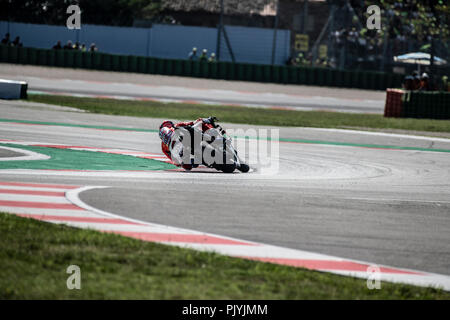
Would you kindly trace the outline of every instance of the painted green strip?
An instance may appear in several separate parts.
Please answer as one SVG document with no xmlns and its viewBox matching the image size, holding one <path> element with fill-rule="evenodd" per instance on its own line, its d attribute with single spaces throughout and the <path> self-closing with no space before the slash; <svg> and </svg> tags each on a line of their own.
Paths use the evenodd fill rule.
<svg viewBox="0 0 450 320">
<path fill-rule="evenodd" d="M 175 169 L 177 166 L 160 161 L 149 159 L 139 158 L 132 156 L 117 154 L 111 154 L 100 152 L 53 148 L 0 143 L 0 146 L 4 146 L 28 150 L 50 156 L 51 158 L 47 160 L 39 160 L 27 161 L 23 160 L 13 161 L 0 161 L 0 169 L 39 169 L 44 170 L 48 169 L 53 170 L 111 170 L 146 171 Z"/>
<path fill-rule="evenodd" d="M 410 147 L 398 146 L 386 145 L 364 144 L 351 143 L 341 142 L 335 142 L 315 140 L 294 139 L 284 138 L 279 138 L 279 142 L 303 143 L 308 144 L 315 144 L 328 145 L 343 146 L 358 147 L 380 149 L 405 150 L 420 151 L 435 152 L 439 152 L 450 153 L 450 149 L 436 149 L 416 147 Z M 261 140 L 257 137 L 244 137 L 236 136 L 232 138 L 241 138 L 254 139 Z M 268 138 L 264 138 L 264 140 L 272 140 L 269 136 Z"/>
<path fill-rule="evenodd" d="M 403 150 L 422 151 L 433 152 L 450 153 L 450 149 L 436 149 L 416 147 L 393 146 L 389 145 L 363 144 L 354 143 L 338 142 L 329 141 L 313 140 L 295 139 L 283 138 L 279 138 L 280 142 L 302 143 L 309 144 L 318 144 L 325 145 L 346 146 L 354 147 L 373 148 L 380 149 Z M 24 120 L 4 119 L 0 119 L 0 122 L 22 123 L 27 124 L 36 124 L 45 125 L 62 126 L 73 127 L 90 128 L 97 129 L 118 130 L 129 131 L 148 132 L 155 133 L 159 130 L 149 129 L 131 128 L 108 126 L 81 125 L 75 124 L 48 122 L 30 121 Z M 235 136 L 232 138 L 242 138 L 261 139 L 258 137 L 247 137 Z M 271 140 L 270 137 L 263 139 Z"/>
</svg>

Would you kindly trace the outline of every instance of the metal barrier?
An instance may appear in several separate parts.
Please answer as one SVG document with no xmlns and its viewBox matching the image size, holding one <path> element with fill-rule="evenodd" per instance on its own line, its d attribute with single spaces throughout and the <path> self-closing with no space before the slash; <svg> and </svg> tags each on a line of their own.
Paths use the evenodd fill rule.
<svg viewBox="0 0 450 320">
<path fill-rule="evenodd" d="M 385 110 L 383 116 L 388 117 L 417 118 L 440 119 L 450 119 L 450 92 L 431 92 L 411 91 L 407 91 L 396 89 L 387 89 Z"/>
<path fill-rule="evenodd" d="M 20 81 L 16 81 L 10 80 L 0 79 L 0 99 L 26 99 L 27 97 L 27 89 L 28 85 L 26 82 Z"/>
<path fill-rule="evenodd" d="M 385 106 L 384 115 L 386 117 L 402 117 L 403 115 L 403 107 L 404 91 L 399 89 L 387 89 L 386 92 L 386 102 Z"/>
</svg>

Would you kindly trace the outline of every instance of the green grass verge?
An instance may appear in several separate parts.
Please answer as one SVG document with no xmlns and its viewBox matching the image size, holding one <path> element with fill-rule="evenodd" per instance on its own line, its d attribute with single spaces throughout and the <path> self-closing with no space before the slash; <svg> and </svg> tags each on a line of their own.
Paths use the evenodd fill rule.
<svg viewBox="0 0 450 320">
<path fill-rule="evenodd" d="M 303 269 L 232 258 L 219 255 L 141 241 L 112 234 L 106 234 L 90 230 L 85 230 L 28 219 L 9 214 L 0 213 L 0 299 L 450 299 L 450 293 L 439 290 L 383 282 L 380 290 L 368 290 L 364 280 L 311 271 Z M 66 286 L 67 277 L 66 268 L 73 264 L 81 267 L 81 290 L 68 290 Z"/>
<path fill-rule="evenodd" d="M 381 115 L 315 111 L 294 111 L 230 106 L 208 105 L 197 105 L 177 103 L 166 103 L 145 101 L 120 100 L 73 97 L 54 95 L 41 95 L 29 94 L 29 100 L 31 101 L 66 106 L 82 109 L 94 113 L 143 117 L 178 119 L 192 119 L 214 115 L 224 122 L 245 124 L 283 126 L 333 128 L 357 128 L 392 129 L 437 132 L 450 132 L 450 120 L 411 119 L 395 118 L 386 118 Z"/>
</svg>

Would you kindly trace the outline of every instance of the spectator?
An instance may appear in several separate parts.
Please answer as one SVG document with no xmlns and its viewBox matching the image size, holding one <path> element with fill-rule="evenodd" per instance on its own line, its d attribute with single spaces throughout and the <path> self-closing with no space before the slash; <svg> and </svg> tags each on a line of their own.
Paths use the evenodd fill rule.
<svg viewBox="0 0 450 320">
<path fill-rule="evenodd" d="M 87 52 L 87 49 L 85 44 L 82 44 L 80 48 L 81 51 L 83 52 Z"/>
<path fill-rule="evenodd" d="M 194 46 L 191 52 L 190 52 L 188 57 L 190 61 L 191 60 L 196 60 L 198 59 L 197 54 L 197 48 L 195 47 Z"/>
<path fill-rule="evenodd" d="M 97 52 L 98 50 L 98 48 L 97 48 L 95 43 L 92 43 L 90 46 L 90 47 L 89 51 L 92 52 Z"/>
<path fill-rule="evenodd" d="M 421 77 L 421 81 L 419 90 L 422 91 L 429 91 L 429 78 L 427 73 L 423 73 Z"/>
<path fill-rule="evenodd" d="M 421 87 L 421 79 L 419 75 L 417 75 L 413 77 L 413 81 L 412 90 L 419 90 Z"/>
<path fill-rule="evenodd" d="M 286 61 L 286 65 L 291 66 L 295 66 L 296 64 L 294 56 L 290 56 Z"/>
<path fill-rule="evenodd" d="M 420 91 L 434 91 L 435 89 L 427 73 L 423 73 L 421 77 L 421 80 Z"/>
<path fill-rule="evenodd" d="M 450 91 L 450 83 L 448 81 L 448 76 L 444 75 L 442 78 L 442 84 L 441 82 L 442 87 L 442 91 Z"/>
<path fill-rule="evenodd" d="M 4 45 L 9 45 L 10 43 L 10 35 L 11 34 L 7 33 L 5 34 L 5 38 L 2 39 L 1 44 Z"/>
<path fill-rule="evenodd" d="M 71 50 L 73 49 L 73 45 L 71 40 L 69 40 L 68 39 L 67 44 L 62 48 L 66 50 Z"/>
<path fill-rule="evenodd" d="M 57 44 L 56 43 L 53 47 L 54 50 L 60 50 L 64 48 L 61 46 L 61 41 L 58 41 Z"/>
<path fill-rule="evenodd" d="M 11 45 L 17 47 L 21 47 L 24 45 L 20 42 L 20 38 L 18 35 L 13 42 L 12 41 Z"/>
<path fill-rule="evenodd" d="M 403 87 L 403 89 L 408 90 L 413 90 L 413 79 L 414 79 L 411 75 L 407 75 L 409 76 L 406 76 L 402 85 Z"/>
<path fill-rule="evenodd" d="M 347 34 L 347 41 L 348 41 L 353 44 L 356 42 L 358 34 L 358 32 L 357 32 L 355 27 L 353 27 L 352 30 L 350 30 Z"/>
<path fill-rule="evenodd" d="M 211 53 L 211 55 L 209 59 L 208 58 L 208 62 L 216 62 L 216 58 L 215 53 Z"/>
<path fill-rule="evenodd" d="M 202 52 L 202 53 L 199 58 L 199 61 L 204 62 L 206 62 L 208 60 L 207 53 L 207 49 L 203 49 Z"/>
<path fill-rule="evenodd" d="M 335 58 L 333 57 L 331 57 L 328 62 L 328 66 L 332 68 L 337 68 L 337 62 Z"/>
<path fill-rule="evenodd" d="M 295 65 L 298 66 L 302 66 L 307 65 L 308 62 L 307 61 L 304 57 L 303 53 L 301 52 L 300 52 L 295 60 Z"/>
</svg>

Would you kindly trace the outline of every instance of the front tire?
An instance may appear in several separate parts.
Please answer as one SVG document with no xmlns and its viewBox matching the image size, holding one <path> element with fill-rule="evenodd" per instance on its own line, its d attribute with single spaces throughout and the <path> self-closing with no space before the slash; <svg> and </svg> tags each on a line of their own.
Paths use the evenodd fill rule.
<svg viewBox="0 0 450 320">
<path fill-rule="evenodd" d="M 250 169 L 249 165 L 248 165 L 244 163 L 242 163 L 238 168 L 238 170 L 244 173 L 247 173 Z"/>
<path fill-rule="evenodd" d="M 224 165 L 219 165 L 215 166 L 215 170 L 216 169 L 225 173 L 233 173 L 236 168 L 236 165 L 234 164 L 222 164 Z"/>
</svg>

